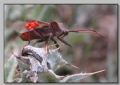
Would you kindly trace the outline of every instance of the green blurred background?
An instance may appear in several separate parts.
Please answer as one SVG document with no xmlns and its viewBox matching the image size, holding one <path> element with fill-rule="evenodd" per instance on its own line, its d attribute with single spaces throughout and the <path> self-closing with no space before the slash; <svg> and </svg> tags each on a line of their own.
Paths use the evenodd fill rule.
<svg viewBox="0 0 120 85">
<path fill-rule="evenodd" d="M 10 56 L 14 50 L 18 49 L 18 50 L 22 48 L 23 46 L 27 44 L 27 42 L 23 41 L 18 37 L 20 33 L 25 31 L 24 25 L 25 21 L 26 20 L 31 19 L 40 20 L 48 22 L 55 20 L 61 22 L 65 25 L 66 28 L 71 29 L 85 27 L 92 28 L 97 31 L 101 33 L 103 35 L 107 37 L 104 39 L 96 37 L 88 33 L 70 33 L 67 37 L 66 35 L 65 40 L 73 46 L 73 48 L 71 48 L 65 45 L 60 42 L 59 43 L 62 51 L 61 52 L 66 60 L 71 63 L 77 66 L 82 70 L 79 71 L 86 72 L 91 72 L 106 69 L 106 71 L 102 73 L 96 74 L 96 75 L 89 78 L 83 79 L 82 82 L 118 82 L 118 62 L 117 47 L 118 49 L 117 40 L 118 35 L 117 30 L 118 32 L 117 23 L 117 5 L 6 5 L 4 6 L 5 10 L 4 12 L 5 18 L 4 16 L 5 22 L 5 32 L 5 58 L 4 56 L 5 63 Z M 76 74 L 78 71 L 69 68 L 66 71 L 69 73 L 73 73 L 70 71 L 74 71 Z M 65 70 L 61 72 L 57 72 L 55 73 L 61 74 L 65 74 Z"/>
</svg>

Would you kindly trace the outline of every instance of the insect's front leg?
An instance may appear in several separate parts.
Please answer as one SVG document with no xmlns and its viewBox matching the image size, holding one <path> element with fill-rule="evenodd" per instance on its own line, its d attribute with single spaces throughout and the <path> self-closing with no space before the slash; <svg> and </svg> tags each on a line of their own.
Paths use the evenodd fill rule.
<svg viewBox="0 0 120 85">
<path fill-rule="evenodd" d="M 63 38 L 67 35 L 68 35 L 68 32 L 62 32 L 61 34 L 56 37 Z"/>
<path fill-rule="evenodd" d="M 68 35 L 68 32 L 62 32 L 61 34 L 57 36 L 57 40 L 58 39 L 65 44 L 71 47 L 73 47 L 71 45 L 66 42 L 63 38 L 67 35 Z"/>
<path fill-rule="evenodd" d="M 64 32 L 63 32 L 58 35 L 56 36 L 59 37 L 60 37 L 64 35 Z"/>
<path fill-rule="evenodd" d="M 57 37 L 59 40 L 68 46 L 73 47 L 63 39 L 59 37 Z"/>
</svg>

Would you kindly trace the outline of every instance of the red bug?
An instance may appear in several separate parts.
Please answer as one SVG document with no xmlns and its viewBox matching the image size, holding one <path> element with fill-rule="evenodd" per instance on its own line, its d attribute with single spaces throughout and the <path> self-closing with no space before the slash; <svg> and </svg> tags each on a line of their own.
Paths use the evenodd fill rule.
<svg viewBox="0 0 120 85">
<path fill-rule="evenodd" d="M 77 29 L 69 30 L 65 28 L 62 24 L 63 23 L 59 23 L 55 21 L 52 21 L 48 23 L 49 22 L 38 21 L 34 20 L 30 20 L 32 21 L 28 21 L 25 25 L 25 26 L 28 31 L 27 32 L 23 32 L 20 36 L 21 39 L 25 41 L 29 41 L 30 43 L 30 41 L 35 39 L 39 39 L 39 42 L 46 42 L 44 43 L 48 44 L 48 41 L 52 40 L 56 45 L 56 47 L 59 47 L 58 42 L 57 44 L 56 38 L 65 44 L 69 46 L 72 46 L 66 42 L 63 38 L 69 34 L 71 32 L 77 32 L 75 33 L 84 32 L 93 33 L 93 34 L 98 36 L 103 37 L 103 36 L 94 30 L 90 29 Z"/>
</svg>

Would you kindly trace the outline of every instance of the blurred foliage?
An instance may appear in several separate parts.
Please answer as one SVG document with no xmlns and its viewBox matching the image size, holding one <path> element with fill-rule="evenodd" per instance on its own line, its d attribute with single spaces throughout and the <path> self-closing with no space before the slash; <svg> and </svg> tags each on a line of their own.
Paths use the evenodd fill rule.
<svg viewBox="0 0 120 85">
<path fill-rule="evenodd" d="M 8 82 L 13 82 L 16 69 L 18 61 L 17 63 L 17 61 L 15 57 L 11 56 L 11 59 L 10 57 L 8 61 L 5 65 L 5 75 L 4 73 L 5 81 Z"/>
<path fill-rule="evenodd" d="M 63 66 L 61 67 L 54 72 L 58 75 L 62 75 L 63 76 L 73 74 L 73 72 L 72 68 L 71 68 L 68 66 Z"/>
<path fill-rule="evenodd" d="M 26 20 L 33 19 L 37 20 L 41 20 L 51 22 L 49 21 L 55 20 L 61 22 L 65 25 L 65 27 L 69 29 L 81 28 L 87 27 L 91 29 L 91 28 L 99 32 L 103 35 L 106 36 L 106 39 L 102 39 L 95 37 L 90 34 L 84 33 L 77 34 L 73 33 L 70 34 L 64 39 L 74 47 L 70 48 L 63 44 L 58 41 L 60 45 L 62 51 L 61 53 L 65 56 L 64 58 L 75 65 L 81 68 L 81 71 L 90 72 L 99 70 L 104 69 L 106 69 L 106 72 L 99 74 L 95 76 L 96 79 L 90 80 L 84 80 L 83 78 L 83 82 L 95 82 L 95 81 L 96 80 L 96 82 L 116 82 L 118 81 L 118 57 L 117 52 L 118 52 L 117 48 L 118 48 L 117 36 L 117 13 L 118 13 L 117 9 L 117 5 L 5 5 L 5 63 L 9 63 L 9 58 L 12 53 L 15 49 L 21 49 L 25 44 L 26 46 L 27 42 L 23 41 L 18 37 L 20 33 L 25 31 L 24 26 L 25 19 Z M 6 71 L 6 69 L 10 70 L 12 69 L 4 67 Z M 38 46 L 42 46 L 39 42 Z M 54 79 L 49 80 L 53 82 Z M 6 77 L 7 73 L 5 72 Z M 34 41 L 33 44 L 31 45 L 34 45 Z M 77 74 L 77 71 L 73 71 L 76 72 Z"/>
</svg>

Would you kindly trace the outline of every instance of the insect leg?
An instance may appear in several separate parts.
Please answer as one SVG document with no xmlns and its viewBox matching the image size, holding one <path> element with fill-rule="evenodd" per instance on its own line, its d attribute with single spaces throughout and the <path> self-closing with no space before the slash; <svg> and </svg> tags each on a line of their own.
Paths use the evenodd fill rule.
<svg viewBox="0 0 120 85">
<path fill-rule="evenodd" d="M 48 38 L 45 43 L 46 52 L 48 53 L 49 52 L 48 47 L 49 42 L 52 36 L 52 33 L 50 33 Z"/>
<path fill-rule="evenodd" d="M 59 48 L 59 44 L 57 42 L 54 38 L 50 39 L 52 40 L 57 48 Z"/>
<path fill-rule="evenodd" d="M 66 42 L 66 41 L 59 37 L 57 37 L 60 41 L 69 46 L 72 47 L 71 45 Z"/>
<path fill-rule="evenodd" d="M 63 31 L 62 33 L 57 36 L 58 37 L 62 36 L 64 33 Z"/>
<path fill-rule="evenodd" d="M 39 40 L 38 40 L 32 44 L 35 45 L 37 43 L 43 42 L 45 40 L 41 39 Z"/>
<path fill-rule="evenodd" d="M 61 35 L 60 38 L 64 38 L 67 34 L 68 36 L 68 32 L 64 32 L 66 33 L 63 33 L 62 37 Z"/>
<path fill-rule="evenodd" d="M 45 43 L 45 50 L 47 54 L 48 52 L 48 39 Z"/>
<path fill-rule="evenodd" d="M 62 38 L 66 36 L 67 34 L 68 36 L 68 32 L 63 32 L 59 35 L 57 36 L 61 38 Z"/>
</svg>

